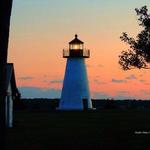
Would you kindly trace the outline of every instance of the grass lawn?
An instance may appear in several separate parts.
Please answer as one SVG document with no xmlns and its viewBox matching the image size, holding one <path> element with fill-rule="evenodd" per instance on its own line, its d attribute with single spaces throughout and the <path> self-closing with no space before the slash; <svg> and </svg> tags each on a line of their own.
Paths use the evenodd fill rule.
<svg viewBox="0 0 150 150">
<path fill-rule="evenodd" d="M 12 129 L 8 129 L 7 138 L 7 143 L 6 150 L 11 150 L 9 149 L 18 150 L 77 150 L 81 149 L 102 150 L 139 150 L 150 150 L 150 134 L 135 134 L 135 131 L 145 131 L 150 132 L 150 111 L 146 110 L 132 110 L 128 111 L 118 110 L 106 110 L 91 112 L 57 112 L 35 111 L 27 111 L 23 110 L 14 112 L 14 126 Z"/>
</svg>

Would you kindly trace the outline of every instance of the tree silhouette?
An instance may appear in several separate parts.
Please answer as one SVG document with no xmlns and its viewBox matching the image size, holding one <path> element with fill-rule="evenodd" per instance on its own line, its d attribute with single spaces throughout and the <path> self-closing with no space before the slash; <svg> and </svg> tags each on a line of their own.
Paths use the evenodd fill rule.
<svg viewBox="0 0 150 150">
<path fill-rule="evenodd" d="M 135 10 L 138 17 L 139 27 L 140 25 L 143 29 L 136 37 L 136 39 L 133 38 L 128 36 L 128 35 L 125 31 L 120 38 L 120 39 L 126 43 L 130 46 L 130 49 L 121 52 L 121 55 L 119 55 L 119 63 L 121 66 L 123 70 L 129 70 L 135 68 L 141 69 L 142 68 L 146 69 L 150 69 L 150 14 L 148 14 L 148 11 L 147 6 L 144 6 L 139 9 L 137 7 Z"/>
<path fill-rule="evenodd" d="M 6 90 L 6 86 L 5 88 L 6 82 L 6 72 L 7 54 L 8 48 L 9 34 L 10 20 L 12 5 L 12 0 L 0 0 L 0 149 L 3 150 L 5 146 L 5 142 L 6 128 L 6 118 L 5 112 L 6 112 L 5 108 Z"/>
</svg>

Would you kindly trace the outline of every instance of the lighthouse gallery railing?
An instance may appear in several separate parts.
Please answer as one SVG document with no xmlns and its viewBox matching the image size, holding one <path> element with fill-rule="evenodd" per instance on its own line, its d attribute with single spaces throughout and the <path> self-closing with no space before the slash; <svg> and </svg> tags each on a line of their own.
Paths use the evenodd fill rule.
<svg viewBox="0 0 150 150">
<path fill-rule="evenodd" d="M 88 49 L 79 50 L 75 50 L 63 49 L 63 57 L 65 58 L 74 57 L 78 57 L 76 58 L 80 57 L 85 58 L 89 58 L 90 56 L 90 50 Z"/>
</svg>

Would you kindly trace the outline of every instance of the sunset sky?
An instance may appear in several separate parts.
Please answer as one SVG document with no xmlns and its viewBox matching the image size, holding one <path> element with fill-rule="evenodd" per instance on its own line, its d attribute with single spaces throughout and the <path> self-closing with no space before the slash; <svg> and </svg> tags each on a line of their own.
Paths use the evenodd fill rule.
<svg viewBox="0 0 150 150">
<path fill-rule="evenodd" d="M 129 46 L 122 42 L 119 38 L 123 32 L 127 32 L 131 36 L 135 37 L 139 33 L 141 29 L 138 25 L 137 17 L 134 9 L 147 5 L 150 13 L 150 0 L 14 0 L 11 21 L 11 26 L 9 48 L 9 62 L 14 62 L 17 84 L 23 97 L 38 97 L 49 98 L 60 97 L 63 80 L 65 71 L 66 59 L 62 58 L 62 51 L 64 48 L 68 48 L 68 43 L 73 39 L 75 34 L 78 34 L 79 38 L 85 43 L 85 47 L 91 50 L 91 58 L 86 59 L 87 68 L 90 88 L 92 98 L 107 98 L 122 99 L 127 98 L 146 99 L 150 99 L 150 70 L 143 70 L 145 69 L 138 70 L 136 69 L 128 71 L 123 71 L 118 63 L 118 56 L 122 50 L 126 50 Z"/>
</svg>

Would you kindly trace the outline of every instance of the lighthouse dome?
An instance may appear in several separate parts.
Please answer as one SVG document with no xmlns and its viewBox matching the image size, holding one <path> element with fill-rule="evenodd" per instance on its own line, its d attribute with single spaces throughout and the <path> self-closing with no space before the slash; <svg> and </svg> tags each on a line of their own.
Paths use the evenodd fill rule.
<svg viewBox="0 0 150 150">
<path fill-rule="evenodd" d="M 82 41 L 78 39 L 78 35 L 76 34 L 75 33 L 75 37 L 71 42 L 70 40 L 69 44 L 84 44 L 84 42 L 82 42 Z"/>
</svg>

